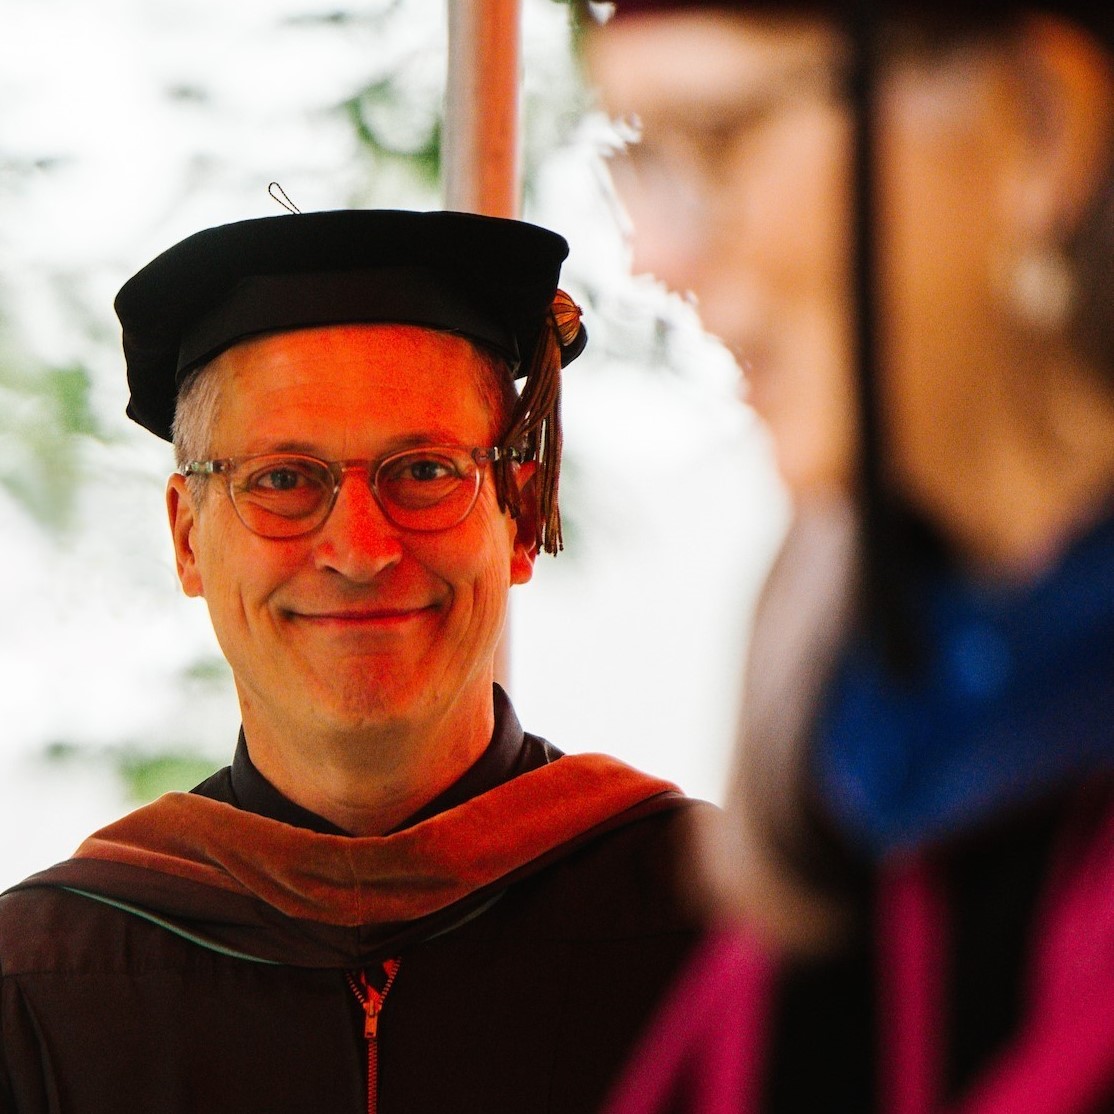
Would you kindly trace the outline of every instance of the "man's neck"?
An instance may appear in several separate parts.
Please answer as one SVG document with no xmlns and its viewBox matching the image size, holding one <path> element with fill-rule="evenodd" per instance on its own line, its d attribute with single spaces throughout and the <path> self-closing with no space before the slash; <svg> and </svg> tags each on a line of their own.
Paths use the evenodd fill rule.
<svg viewBox="0 0 1114 1114">
<path fill-rule="evenodd" d="M 429 721 L 369 725 L 353 731 L 308 730 L 301 724 L 297 732 L 279 729 L 254 712 L 252 702 L 241 694 L 241 709 L 249 754 L 258 772 L 286 797 L 352 835 L 381 835 L 394 829 L 460 778 L 480 758 L 492 738 L 495 723 L 490 687 L 484 696 L 458 700 L 449 714 Z"/>
</svg>

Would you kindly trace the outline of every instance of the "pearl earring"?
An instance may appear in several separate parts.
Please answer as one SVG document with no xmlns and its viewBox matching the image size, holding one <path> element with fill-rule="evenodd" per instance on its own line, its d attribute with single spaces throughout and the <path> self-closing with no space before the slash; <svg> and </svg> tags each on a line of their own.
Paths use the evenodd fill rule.
<svg viewBox="0 0 1114 1114">
<path fill-rule="evenodd" d="M 1059 330 L 1066 322 L 1075 297 L 1075 280 L 1068 259 L 1058 247 L 1046 244 L 1036 244 L 1022 251 L 1013 259 L 1009 270 L 1008 289 L 1011 306 L 1019 318 L 1040 331 L 1049 333 Z"/>
</svg>

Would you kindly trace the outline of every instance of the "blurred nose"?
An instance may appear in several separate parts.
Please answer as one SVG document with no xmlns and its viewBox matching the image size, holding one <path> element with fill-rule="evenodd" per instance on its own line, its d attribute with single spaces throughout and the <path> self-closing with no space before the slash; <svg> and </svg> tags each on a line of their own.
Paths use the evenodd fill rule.
<svg viewBox="0 0 1114 1114">
<path fill-rule="evenodd" d="M 632 269 L 637 274 L 649 274 L 663 283 L 672 291 L 685 295 L 691 293 L 699 294 L 699 259 L 694 250 L 694 241 L 681 239 L 675 231 L 660 224 L 644 221 L 635 226 L 632 247 Z"/>
<path fill-rule="evenodd" d="M 676 214 L 671 221 L 656 207 L 646 203 L 633 201 L 627 205 L 631 234 L 632 265 L 635 273 L 649 273 L 674 290 L 684 292 L 691 288 L 698 260 L 697 238 L 692 215 Z"/>
<path fill-rule="evenodd" d="M 633 272 L 651 274 L 672 290 L 683 295 L 693 293 L 700 297 L 705 272 L 724 231 L 710 220 L 711 208 L 696 182 L 670 179 L 669 187 L 658 181 L 635 184 L 634 179 L 615 183 L 628 220 Z"/>
<path fill-rule="evenodd" d="M 336 572 L 355 582 L 367 583 L 400 560 L 403 548 L 400 529 L 387 519 L 375 498 L 365 470 L 345 471 L 335 503 L 329 516 L 317 533 L 314 555 L 317 568 Z"/>
</svg>

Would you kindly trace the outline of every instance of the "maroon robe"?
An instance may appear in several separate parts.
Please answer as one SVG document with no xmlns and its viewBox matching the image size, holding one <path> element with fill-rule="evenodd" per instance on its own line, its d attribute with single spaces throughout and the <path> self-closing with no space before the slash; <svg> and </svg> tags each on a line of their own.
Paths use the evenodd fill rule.
<svg viewBox="0 0 1114 1114">
<path fill-rule="evenodd" d="M 708 937 L 691 959 L 612 1095 L 605 1114 L 780 1114 L 791 1111 L 902 1114 L 1097 1114 L 1114 1110 L 1114 792 L 1090 786 L 1044 807 L 1012 817 L 998 826 L 925 853 L 894 858 L 878 868 L 871 887 L 872 913 L 866 938 L 845 952 L 810 966 L 775 954 L 744 929 L 728 929 Z"/>
</svg>

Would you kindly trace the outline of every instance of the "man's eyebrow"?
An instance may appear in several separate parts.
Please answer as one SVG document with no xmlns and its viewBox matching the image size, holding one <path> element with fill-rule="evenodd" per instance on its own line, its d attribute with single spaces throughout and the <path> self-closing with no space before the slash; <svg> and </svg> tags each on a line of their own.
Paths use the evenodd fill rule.
<svg viewBox="0 0 1114 1114">
<path fill-rule="evenodd" d="M 395 452 L 415 447 L 465 444 L 459 435 L 442 428 L 433 428 L 401 435 L 386 440 L 375 455 L 379 457 L 389 455 Z M 323 458 L 320 446 L 312 442 L 294 439 L 287 439 L 275 443 L 264 449 L 257 450 L 251 455 L 290 454 L 303 455 Z"/>
</svg>

